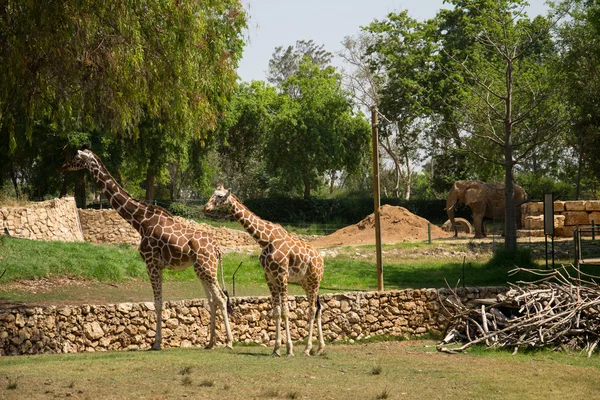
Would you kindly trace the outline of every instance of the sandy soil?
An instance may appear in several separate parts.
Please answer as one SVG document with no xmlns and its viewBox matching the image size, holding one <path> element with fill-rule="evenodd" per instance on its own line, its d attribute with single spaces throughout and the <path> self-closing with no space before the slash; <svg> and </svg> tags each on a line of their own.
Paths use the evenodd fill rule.
<svg viewBox="0 0 600 400">
<path fill-rule="evenodd" d="M 413 214 L 405 208 L 396 206 L 384 205 L 380 208 L 380 218 L 382 243 L 386 244 L 390 244 L 408 241 L 427 240 L 429 221 L 423 218 Z M 375 244 L 375 225 L 374 214 L 371 214 L 364 219 L 356 224 L 345 227 L 327 236 L 319 238 L 311 242 L 315 247 L 322 247 Z M 431 239 L 450 238 L 452 234 L 444 231 L 436 225 L 431 224 Z"/>
</svg>

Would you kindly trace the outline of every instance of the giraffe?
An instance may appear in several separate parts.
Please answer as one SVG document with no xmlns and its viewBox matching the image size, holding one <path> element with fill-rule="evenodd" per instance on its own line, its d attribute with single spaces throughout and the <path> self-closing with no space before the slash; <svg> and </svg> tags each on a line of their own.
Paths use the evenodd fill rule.
<svg viewBox="0 0 600 400">
<path fill-rule="evenodd" d="M 206 348 L 213 348 L 215 344 L 216 316 L 217 304 L 222 314 L 226 333 L 226 348 L 232 348 L 233 339 L 229 323 L 227 310 L 228 298 L 218 285 L 217 272 L 222 256 L 221 250 L 209 234 L 195 229 L 176 219 L 172 215 L 162 208 L 140 202 L 132 198 L 116 181 L 110 174 L 97 155 L 87 148 L 82 148 L 73 159 L 63 165 L 62 172 L 84 169 L 90 170 L 94 180 L 113 208 L 141 234 L 141 240 L 138 251 L 146 265 L 153 291 L 156 316 L 155 340 L 151 349 L 160 351 L 162 339 L 162 270 L 167 269 L 182 271 L 192 265 L 197 276 L 203 284 L 210 308 L 211 321 L 209 342 Z"/>
<path fill-rule="evenodd" d="M 273 306 L 273 316 L 276 321 L 276 335 L 273 355 L 280 356 L 280 341 L 281 320 L 283 315 L 285 324 L 286 338 L 286 352 L 289 357 L 293 356 L 293 346 L 290 334 L 288 315 L 288 293 L 287 286 L 288 282 L 298 282 L 306 292 L 309 305 L 309 317 L 308 340 L 304 354 L 309 356 L 312 348 L 313 325 L 316 316 L 317 320 L 318 342 L 317 354 L 321 354 L 325 346 L 322 329 L 321 318 L 321 309 L 318 295 L 318 291 L 324 268 L 323 260 L 319 252 L 311 245 L 287 233 L 281 226 L 262 219 L 253 213 L 229 190 L 225 190 L 222 185 L 218 185 L 212 196 L 206 204 L 204 210 L 209 211 L 222 206 L 226 206 L 232 214 L 245 229 L 258 243 L 262 249 L 260 260 L 271 295 Z"/>
</svg>

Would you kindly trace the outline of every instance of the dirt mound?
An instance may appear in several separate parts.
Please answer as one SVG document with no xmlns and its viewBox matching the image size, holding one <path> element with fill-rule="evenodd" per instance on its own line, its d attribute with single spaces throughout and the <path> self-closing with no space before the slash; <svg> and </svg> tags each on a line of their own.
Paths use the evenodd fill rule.
<svg viewBox="0 0 600 400">
<path fill-rule="evenodd" d="M 429 221 L 413 214 L 405 208 L 395 206 L 383 205 L 380 209 L 380 218 L 382 243 L 386 244 L 390 244 L 407 241 L 428 240 L 428 229 Z M 315 240 L 310 243 L 317 247 L 324 247 L 354 245 L 375 244 L 375 229 L 374 214 L 371 214 L 361 221 L 357 223 L 338 230 L 330 235 Z M 431 238 L 446 238 L 452 236 L 452 234 L 444 231 L 436 225 L 431 225 Z"/>
</svg>

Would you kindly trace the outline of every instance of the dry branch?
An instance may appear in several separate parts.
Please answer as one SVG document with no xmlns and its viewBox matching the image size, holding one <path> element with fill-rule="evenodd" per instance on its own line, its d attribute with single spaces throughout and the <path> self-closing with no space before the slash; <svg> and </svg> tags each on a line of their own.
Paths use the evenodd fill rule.
<svg viewBox="0 0 600 400">
<path fill-rule="evenodd" d="M 449 353 L 458 353 L 478 343 L 485 342 L 488 347 L 499 348 L 512 348 L 515 352 L 520 348 L 538 348 L 545 347 L 586 351 L 588 358 L 598 346 L 600 339 L 600 287 L 596 282 L 599 277 L 582 273 L 579 269 L 571 265 L 561 267 L 551 271 L 518 268 L 508 273 L 524 272 L 541 277 L 533 282 L 519 282 L 512 284 L 506 293 L 491 301 L 479 301 L 476 307 L 465 305 L 455 293 L 443 301 L 445 312 L 451 317 L 442 341 L 437 347 L 438 351 Z"/>
</svg>

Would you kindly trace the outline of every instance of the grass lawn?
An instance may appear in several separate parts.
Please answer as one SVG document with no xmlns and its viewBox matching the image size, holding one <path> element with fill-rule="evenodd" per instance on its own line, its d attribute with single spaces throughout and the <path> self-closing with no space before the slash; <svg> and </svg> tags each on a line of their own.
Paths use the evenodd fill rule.
<svg viewBox="0 0 600 400">
<path fill-rule="evenodd" d="M 126 245 L 96 245 L 88 243 L 45 242 L 4 237 L 0 237 L 0 274 L 5 273 L 0 280 L 0 299 L 12 302 L 41 303 L 81 302 L 92 303 L 131 301 L 151 301 L 152 293 L 145 266 L 134 247 Z M 384 283 L 386 289 L 445 287 L 447 280 L 451 285 L 465 281 L 467 285 L 503 285 L 508 279 L 506 266 L 487 266 L 491 252 L 469 250 L 465 244 L 449 244 L 404 243 L 384 246 Z M 325 249 L 325 272 L 321 286 L 321 293 L 377 289 L 377 279 L 374 246 L 361 246 Z M 235 292 L 236 296 L 269 295 L 258 259 L 258 250 L 249 253 L 229 252 L 223 256 L 223 268 L 228 290 L 233 294 L 233 276 L 235 272 Z M 164 271 L 164 300 L 177 300 L 204 296 L 203 290 L 191 267 L 181 272 Z M 290 284 L 290 294 L 303 294 L 303 290 L 298 285 Z"/>
<path fill-rule="evenodd" d="M 113 352 L 60 355 L 5 357 L 0 364 L 0 398 L 11 399 L 67 397 L 120 399 L 129 398 L 161 399 L 165 398 L 228 399 L 468 399 L 589 399 L 597 397 L 597 378 L 600 371 L 599 357 L 586 358 L 578 355 L 546 351 L 513 356 L 509 353 L 476 349 L 471 353 L 452 356 L 436 352 L 433 341 L 409 341 L 405 342 L 383 342 L 349 345 L 330 345 L 323 356 L 312 357 L 276 358 L 269 356 L 271 348 L 236 346 L 231 351 L 221 348 L 210 351 L 195 348 L 163 350 L 159 352 Z"/>
<path fill-rule="evenodd" d="M 0 237 L 0 275 L 4 274 L 0 279 L 0 301 L 32 303 L 110 303 L 128 301 L 152 301 L 152 293 L 144 265 L 134 247 L 126 245 L 96 245 L 87 243 L 44 242 L 4 237 Z M 509 277 L 506 272 L 514 266 L 490 263 L 491 253 L 490 247 L 474 246 L 471 242 L 430 244 L 419 242 L 383 246 L 384 285 L 386 289 L 419 288 L 437 288 L 456 285 L 479 286 L 502 285 L 523 277 Z M 321 293 L 377 289 L 377 281 L 374 245 L 325 249 L 325 271 L 321 287 Z M 232 294 L 233 276 L 235 272 L 236 296 L 268 295 L 268 291 L 258 259 L 258 251 L 248 252 L 227 252 L 223 258 L 224 274 L 228 291 Z M 164 271 L 164 300 L 177 300 L 205 296 L 192 268 L 180 272 Z M 290 284 L 289 294 L 304 294 L 298 285 Z"/>
</svg>

